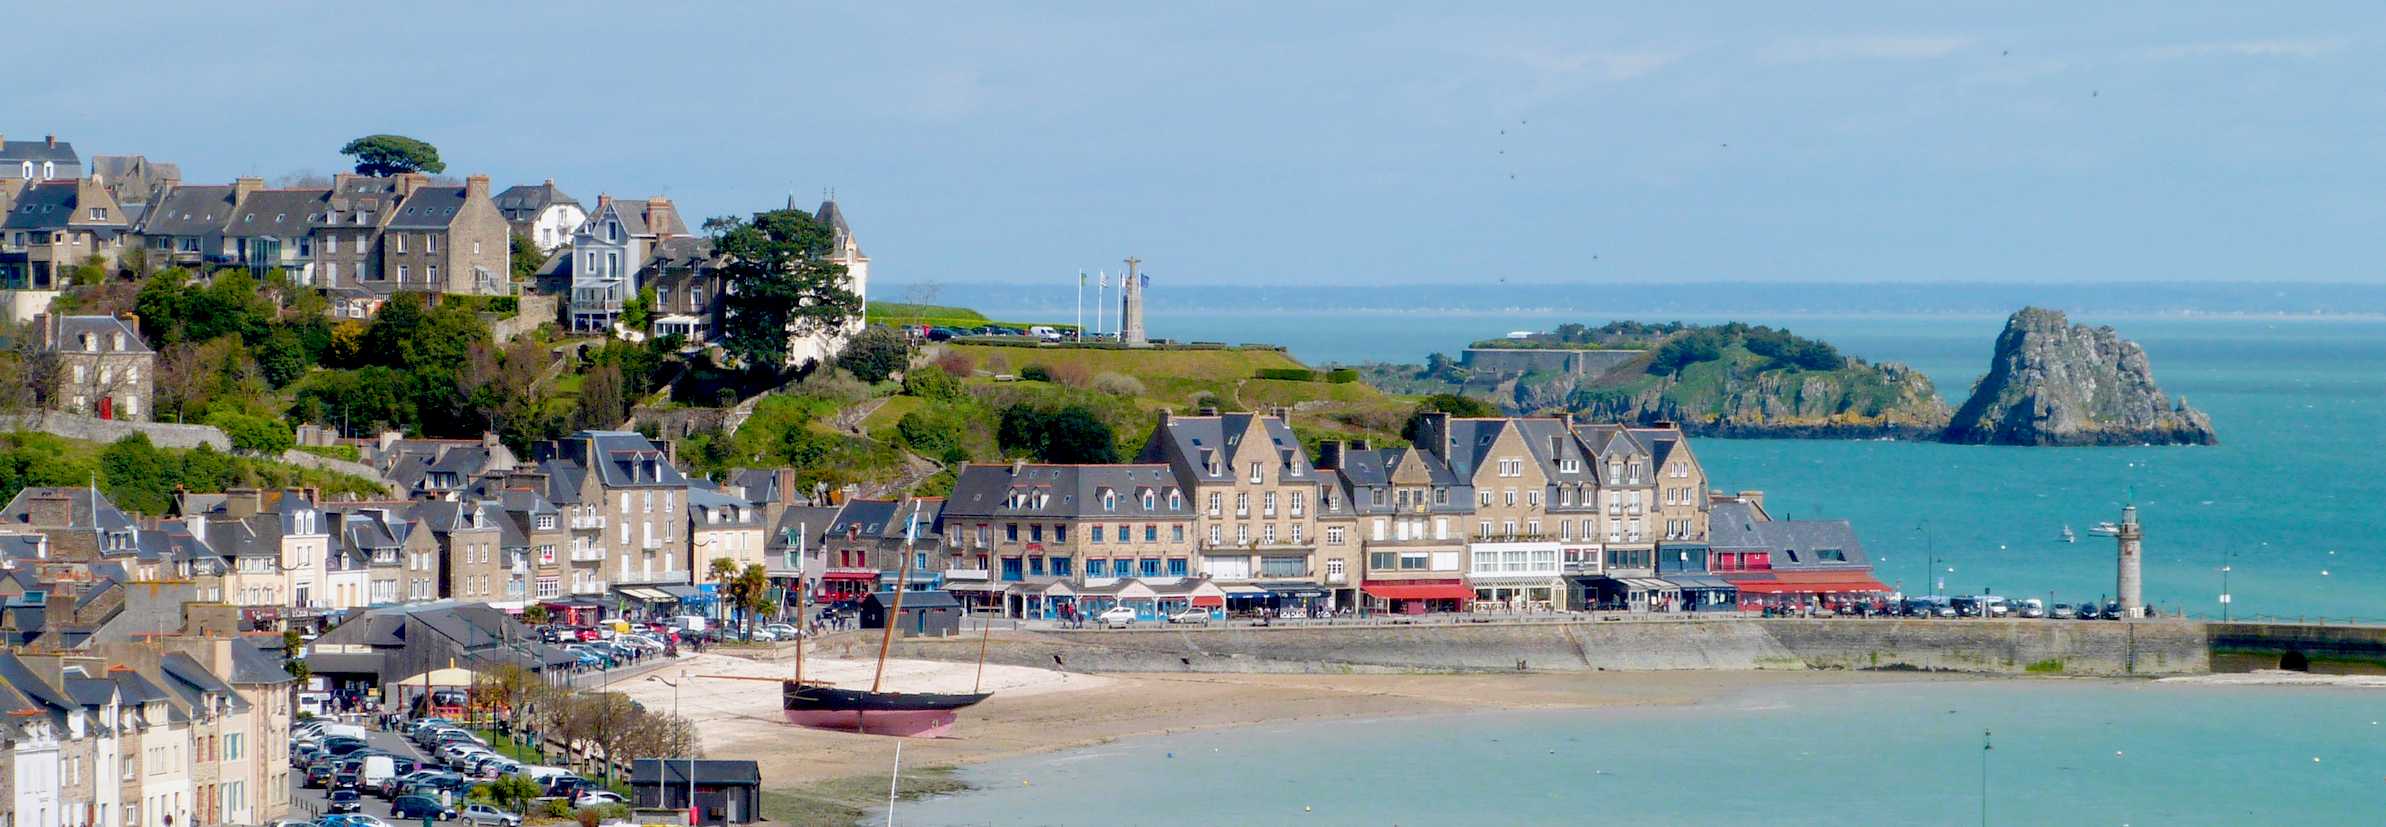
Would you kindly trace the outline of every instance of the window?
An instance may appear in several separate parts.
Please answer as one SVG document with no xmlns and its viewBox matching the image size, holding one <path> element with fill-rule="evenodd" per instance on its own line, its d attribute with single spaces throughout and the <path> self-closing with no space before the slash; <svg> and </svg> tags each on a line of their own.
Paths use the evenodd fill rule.
<svg viewBox="0 0 2386 827">
<path fill-rule="evenodd" d="M 1290 541 L 1295 544 L 1299 544 L 1303 542 L 1303 533 L 1304 525 L 1300 523 L 1293 523 L 1290 527 Z"/>
<path fill-rule="evenodd" d="M 1005 525 L 1005 542 L 1010 542 L 1014 543 L 1018 542 L 1019 536 L 1019 527 L 1017 523 L 1009 523 Z"/>
<path fill-rule="evenodd" d="M 1329 545 L 1344 545 L 1344 528 L 1340 526 L 1329 526 L 1326 530 L 1326 537 Z"/>
<path fill-rule="evenodd" d="M 406 235 L 401 233 L 394 233 L 390 235 L 393 246 L 392 248 L 394 252 L 401 253 L 407 252 Z"/>
<path fill-rule="evenodd" d="M 1248 516 L 1250 508 L 1250 496 L 1248 492 L 1237 492 L 1235 513 L 1237 517 Z"/>
<path fill-rule="evenodd" d="M 408 279 L 408 266 L 402 264 L 397 266 L 397 280 L 402 283 Z"/>
<path fill-rule="evenodd" d="M 426 253 L 436 253 L 438 250 L 438 236 L 434 234 L 425 234 L 423 246 Z"/>
<path fill-rule="evenodd" d="M 439 282 L 439 268 L 437 264 L 426 265 L 426 282 L 435 284 Z"/>
<path fill-rule="evenodd" d="M 1156 495 L 1147 490 L 1142 494 L 1141 501 L 1141 507 L 1146 511 L 1155 511 L 1157 500 Z"/>
<path fill-rule="evenodd" d="M 1044 574 L 1045 568 L 1044 564 L 1045 558 L 1041 556 L 1032 556 L 1028 558 L 1028 573 L 1032 576 L 1040 576 Z"/>
<path fill-rule="evenodd" d="M 1158 541 L 1158 524 L 1144 524 L 1144 542 L 1151 543 Z"/>
<path fill-rule="evenodd" d="M 1029 524 L 1030 542 L 1041 543 L 1043 540 L 1044 526 L 1040 524 Z"/>
<path fill-rule="evenodd" d="M 1250 471 L 1248 480 L 1252 483 L 1260 483 L 1264 481 L 1263 476 L 1262 464 L 1255 462 L 1249 465 Z"/>
<path fill-rule="evenodd" d="M 88 219 L 91 221 L 102 221 L 106 220 L 106 211 L 104 207 L 92 207 L 88 209 Z"/>
<path fill-rule="evenodd" d="M 1051 573 L 1057 576 L 1068 577 L 1073 575 L 1073 559 L 1068 557 L 1055 557 L 1050 560 Z"/>
<path fill-rule="evenodd" d="M 1527 505 L 1537 507 L 1541 505 L 1541 500 L 1542 492 L 1536 489 L 1531 489 L 1526 491 L 1526 501 Z"/>
<path fill-rule="evenodd" d="M 1516 505 L 1517 499 L 1517 493 L 1515 489 L 1506 489 L 1503 493 L 1503 505 L 1512 507 Z"/>
<path fill-rule="evenodd" d="M 1490 490 L 1479 491 L 1479 504 L 1482 506 L 1490 506 L 1492 503 L 1493 494 Z"/>
<path fill-rule="evenodd" d="M 1068 524 L 1057 524 L 1053 526 L 1054 541 L 1057 543 L 1063 543 L 1067 542 Z"/>
<path fill-rule="evenodd" d="M 1299 517 L 1304 515 L 1306 506 L 1306 492 L 1300 491 L 1295 491 L 1290 494 L 1290 515 Z"/>
<path fill-rule="evenodd" d="M 1105 542 L 1105 527 L 1099 524 L 1091 526 L 1090 542 L 1094 544 L 1101 544 Z"/>
<path fill-rule="evenodd" d="M 1222 527 L 1213 524 L 1208 527 L 1208 544 L 1214 546 L 1222 544 Z"/>
<path fill-rule="evenodd" d="M 1489 520 L 1479 522 L 1478 537 L 1488 537 L 1492 536 L 1492 524 Z"/>
<path fill-rule="evenodd" d="M 1369 568 L 1379 570 L 1392 570 L 1397 569 L 1399 556 L 1396 552 L 1374 552 L 1369 555 Z"/>
<path fill-rule="evenodd" d="M 1107 560 L 1103 558 L 1088 558 L 1086 562 L 1086 576 L 1090 578 L 1107 577 Z"/>
<path fill-rule="evenodd" d="M 1275 516 L 1277 512 L 1277 496 L 1276 492 L 1270 491 L 1263 494 L 1263 515 L 1271 517 Z"/>
<path fill-rule="evenodd" d="M 1237 524 L 1236 529 L 1236 543 L 1241 544 L 1248 544 L 1250 541 L 1250 528 L 1249 524 Z"/>
<path fill-rule="evenodd" d="M 1340 558 L 1331 558 L 1326 561 L 1326 574 L 1330 580 L 1339 580 L 1344 577 L 1345 569 L 1345 561 Z"/>
<path fill-rule="evenodd" d="M 1183 510 L 1183 499 L 1181 493 L 1171 490 L 1168 496 L 1168 507 L 1171 512 Z"/>
<path fill-rule="evenodd" d="M 1139 575 L 1146 577 L 1157 577 L 1160 573 L 1160 560 L 1156 558 L 1141 558 L 1138 562 Z"/>
<path fill-rule="evenodd" d="M 1171 542 L 1180 544 L 1186 541 L 1185 525 L 1181 524 L 1171 524 Z"/>
<path fill-rule="evenodd" d="M 1188 575 L 1188 561 L 1184 558 L 1169 558 L 1166 563 L 1168 576 L 1183 577 Z"/>
<path fill-rule="evenodd" d="M 1117 496 L 1114 491 L 1105 491 L 1102 495 L 1101 501 L 1103 511 L 1108 512 L 1116 512 Z"/>
<path fill-rule="evenodd" d="M 1277 542 L 1277 526 L 1273 523 L 1269 523 L 1262 526 L 1262 539 L 1264 543 L 1273 544 Z"/>
</svg>

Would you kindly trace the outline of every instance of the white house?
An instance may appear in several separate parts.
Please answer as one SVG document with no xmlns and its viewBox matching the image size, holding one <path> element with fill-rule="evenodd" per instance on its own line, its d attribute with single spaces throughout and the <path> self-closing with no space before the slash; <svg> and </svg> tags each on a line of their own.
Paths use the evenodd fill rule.
<svg viewBox="0 0 2386 827">
<path fill-rule="evenodd" d="M 530 239 L 542 252 L 551 253 L 571 244 L 574 234 L 588 220 L 588 214 L 576 200 L 559 190 L 551 178 L 538 185 L 518 185 L 499 193 L 493 201 L 507 221 L 512 232 Z"/>
</svg>

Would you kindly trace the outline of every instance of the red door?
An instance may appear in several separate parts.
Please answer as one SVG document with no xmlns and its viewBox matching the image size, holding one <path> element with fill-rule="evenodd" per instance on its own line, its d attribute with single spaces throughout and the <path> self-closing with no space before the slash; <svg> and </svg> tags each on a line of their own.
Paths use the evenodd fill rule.
<svg viewBox="0 0 2386 827">
<path fill-rule="evenodd" d="M 112 419 L 113 409 L 113 402 L 112 397 L 103 396 L 98 401 L 98 416 L 102 419 Z"/>
</svg>

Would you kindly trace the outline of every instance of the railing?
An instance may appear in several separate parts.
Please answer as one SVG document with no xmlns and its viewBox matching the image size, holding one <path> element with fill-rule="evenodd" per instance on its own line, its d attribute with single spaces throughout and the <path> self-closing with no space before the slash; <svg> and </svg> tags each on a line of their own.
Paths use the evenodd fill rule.
<svg viewBox="0 0 2386 827">
<path fill-rule="evenodd" d="M 569 590 L 571 594 L 602 594 L 609 590 L 609 581 L 597 580 L 584 583 L 574 583 Z"/>
<path fill-rule="evenodd" d="M 661 550 L 664 546 L 664 538 L 660 536 L 649 536 L 642 539 L 642 548 L 646 550 Z"/>
<path fill-rule="evenodd" d="M 589 548 L 587 549 L 574 549 L 569 556 L 571 562 L 602 562 L 607 558 L 604 550 L 600 548 Z"/>
<path fill-rule="evenodd" d="M 1342 584 L 1348 582 L 1348 577 L 1347 573 L 1329 573 L 1324 576 L 1324 582 L 1328 584 Z"/>
<path fill-rule="evenodd" d="M 607 524 L 606 516 L 598 515 L 576 516 L 570 519 L 570 528 L 577 530 L 593 529 L 600 530 L 605 528 Z"/>
</svg>

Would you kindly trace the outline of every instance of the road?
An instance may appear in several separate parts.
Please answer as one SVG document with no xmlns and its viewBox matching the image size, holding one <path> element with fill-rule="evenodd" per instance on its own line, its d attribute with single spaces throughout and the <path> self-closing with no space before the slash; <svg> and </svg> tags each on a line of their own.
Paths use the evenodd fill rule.
<svg viewBox="0 0 2386 827">
<path fill-rule="evenodd" d="M 368 745 L 397 756 L 412 758 L 421 764 L 424 760 L 422 753 L 400 733 L 375 730 L 366 721 Z M 293 817 L 313 820 L 326 811 L 328 790 L 320 787 L 301 787 L 292 791 Z M 362 796 L 361 813 L 372 815 L 394 825 L 406 824 L 391 816 L 391 803 L 368 792 Z"/>
</svg>

